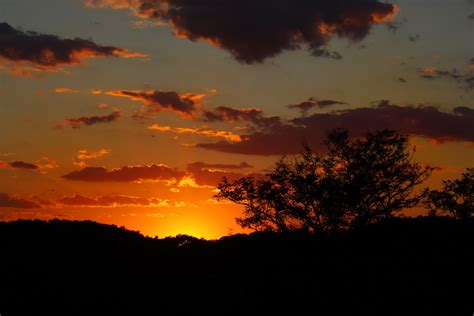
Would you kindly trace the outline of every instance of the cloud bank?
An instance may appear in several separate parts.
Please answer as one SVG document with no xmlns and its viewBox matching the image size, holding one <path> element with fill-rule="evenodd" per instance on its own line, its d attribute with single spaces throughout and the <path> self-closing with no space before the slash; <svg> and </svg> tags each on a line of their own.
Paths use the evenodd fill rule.
<svg viewBox="0 0 474 316">
<path fill-rule="evenodd" d="M 163 181 L 168 183 L 168 185 L 176 187 L 214 187 L 225 177 L 234 180 L 243 177 L 245 174 L 233 171 L 252 167 L 245 162 L 238 164 L 208 164 L 203 162 L 189 163 L 184 170 L 181 170 L 160 164 L 145 165 L 141 166 L 125 166 L 118 168 L 109 170 L 103 167 L 86 167 L 80 170 L 74 171 L 63 176 L 65 180 L 88 182 L 130 182 Z"/>
<path fill-rule="evenodd" d="M 128 182 L 152 180 L 154 181 L 163 180 L 168 181 L 173 180 L 177 180 L 183 177 L 184 173 L 164 165 L 160 165 L 152 164 L 153 165 L 141 166 L 125 166 L 120 168 L 109 170 L 103 167 L 86 167 L 81 170 L 75 171 L 61 177 L 65 179 L 70 180 L 90 182 Z"/>
<path fill-rule="evenodd" d="M 62 70 L 62 66 L 75 65 L 80 64 L 85 59 L 99 57 L 120 57 L 124 58 L 141 57 L 147 57 L 143 54 L 130 52 L 125 49 L 112 46 L 104 46 L 97 44 L 92 41 L 79 38 L 69 39 L 64 39 L 54 35 L 50 35 L 29 31 L 24 31 L 16 29 L 4 22 L 0 24 L 0 69 L 6 70 L 13 74 L 20 75 L 27 77 L 33 73 L 46 72 L 56 72 Z"/>
<path fill-rule="evenodd" d="M 41 206 L 37 203 L 33 201 L 25 199 L 21 197 L 14 195 L 4 193 L 0 193 L 0 207 L 16 208 L 27 209 L 40 208 Z"/>
<path fill-rule="evenodd" d="M 305 48 L 314 56 L 341 59 L 342 57 L 339 53 L 328 50 L 327 45 L 332 37 L 344 38 L 353 41 L 360 41 L 368 35 L 375 24 L 389 22 L 396 16 L 398 9 L 396 5 L 375 0 L 356 0 L 352 1 L 340 0 L 325 1 L 317 0 L 234 0 L 230 1 L 212 0 L 191 1 L 187 0 L 85 0 L 86 7 L 99 8 L 129 9 L 138 17 L 170 26 L 177 37 L 194 41 L 201 40 L 228 51 L 237 61 L 250 64 L 262 62 L 268 58 L 275 57 L 283 52 Z"/>
<path fill-rule="evenodd" d="M 222 152 L 231 153 L 261 155 L 274 155 L 295 154 L 301 152 L 303 143 L 307 143 L 318 150 L 322 149 L 321 144 L 325 138 L 327 132 L 337 128 L 347 128 L 355 138 L 361 136 L 368 130 L 392 129 L 414 136 L 422 137 L 440 142 L 451 141 L 459 141 L 474 142 L 474 130 L 471 125 L 474 120 L 474 109 L 467 107 L 455 107 L 451 113 L 443 112 L 432 106 L 399 106 L 386 101 L 382 101 L 375 107 L 365 107 L 335 111 L 328 113 L 317 113 L 307 117 L 296 118 L 271 125 L 261 125 L 256 131 L 240 136 L 241 142 L 231 142 L 223 141 L 212 143 L 201 143 L 196 145 L 197 147 Z"/>
</svg>

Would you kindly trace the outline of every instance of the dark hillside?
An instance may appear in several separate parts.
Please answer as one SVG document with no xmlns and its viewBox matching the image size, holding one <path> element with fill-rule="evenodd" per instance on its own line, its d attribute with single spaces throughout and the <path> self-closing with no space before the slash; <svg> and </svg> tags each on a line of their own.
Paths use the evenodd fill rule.
<svg viewBox="0 0 474 316">
<path fill-rule="evenodd" d="M 41 311 L 78 311 L 79 315 L 97 312 L 136 314 L 141 310 L 160 315 L 182 313 L 205 314 L 209 313 L 250 315 L 275 314 L 334 315 L 471 315 L 474 311 L 474 221 L 459 221 L 447 218 L 416 218 L 412 219 L 394 219 L 354 231 L 320 236 L 296 233 L 258 233 L 225 237 L 217 241 L 206 241 L 187 236 L 161 239 L 146 238 L 138 233 L 111 226 L 89 222 L 49 221 L 20 221 L 0 224 L 1 269 L 0 282 L 0 303 L 2 316 L 11 313 L 30 312 L 36 315 Z"/>
</svg>

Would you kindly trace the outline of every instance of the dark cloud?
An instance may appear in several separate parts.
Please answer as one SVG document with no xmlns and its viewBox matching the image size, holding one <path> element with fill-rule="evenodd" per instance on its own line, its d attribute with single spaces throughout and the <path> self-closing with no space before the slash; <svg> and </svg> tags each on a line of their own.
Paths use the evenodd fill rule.
<svg viewBox="0 0 474 316">
<path fill-rule="evenodd" d="M 125 166 L 120 168 L 109 170 L 103 167 L 86 167 L 80 170 L 72 172 L 63 176 L 64 179 L 76 181 L 93 182 L 130 182 L 153 181 L 166 181 L 169 185 L 198 187 L 207 186 L 216 186 L 224 176 L 230 179 L 237 179 L 243 177 L 245 174 L 229 171 L 224 171 L 224 169 L 235 170 L 253 167 L 245 162 L 237 165 L 225 164 L 207 164 L 200 162 L 188 164 L 185 170 L 180 170 L 163 165 L 133 166 Z M 108 200 L 104 196 L 100 199 L 87 199 L 77 195 L 76 197 L 61 200 L 60 203 L 74 205 L 100 205 L 107 206 L 114 203 Z M 124 198 L 119 203 L 126 204 L 140 204 L 138 200 L 134 201 Z M 143 203 L 147 202 L 143 200 Z"/>
<path fill-rule="evenodd" d="M 307 137 L 305 127 L 297 128 L 289 124 L 285 124 L 268 132 L 257 132 L 250 134 L 241 136 L 242 141 L 234 144 L 229 142 L 223 141 L 212 143 L 201 143 L 196 145 L 196 147 L 206 149 L 228 153 L 233 153 L 253 155 L 261 155 L 265 156 L 274 155 L 283 155 L 293 153 L 300 153 L 302 147 L 305 142 Z"/>
<path fill-rule="evenodd" d="M 233 1 L 211 0 L 140 0 L 134 1 L 112 0 L 85 0 L 88 7 L 98 7 L 130 8 L 137 16 L 170 25 L 176 36 L 194 41 L 204 40 L 231 53 L 236 60 L 247 64 L 257 63 L 278 55 L 285 51 L 307 48 L 313 56 L 341 59 L 342 55 L 328 50 L 327 45 L 331 38 L 336 37 L 349 39 L 354 42 L 364 39 L 369 33 L 373 25 L 379 23 L 387 23 L 393 19 L 398 9 L 395 5 L 375 0 L 355 0 L 351 1 L 341 0 L 323 1 L 319 0 L 245 0 Z"/>
<path fill-rule="evenodd" d="M 426 67 L 418 71 L 420 78 L 431 80 L 444 79 L 444 78 L 453 80 L 461 84 L 463 88 L 470 89 L 474 89 L 474 76 L 470 73 L 461 73 L 455 68 L 452 70 L 442 70 L 435 67 Z"/>
<path fill-rule="evenodd" d="M 420 35 L 418 34 L 410 34 L 408 37 L 409 41 L 412 42 L 416 42 L 420 39 Z"/>
<path fill-rule="evenodd" d="M 211 111 L 207 110 L 203 110 L 202 114 L 204 121 L 213 122 L 237 122 L 244 121 L 252 123 L 254 127 L 248 127 L 249 130 L 253 130 L 256 128 L 262 128 L 266 129 L 271 126 L 283 124 L 281 118 L 277 116 L 269 117 L 265 116 L 263 112 L 259 109 L 255 108 L 243 108 L 239 109 L 223 106 L 219 106 Z"/>
<path fill-rule="evenodd" d="M 386 100 L 380 102 L 378 106 L 358 108 L 319 114 L 314 114 L 308 117 L 296 118 L 278 125 L 274 125 L 267 129 L 241 136 L 241 142 L 232 143 L 228 142 L 206 143 L 198 144 L 197 147 L 217 151 L 231 153 L 263 155 L 276 155 L 300 153 L 303 143 L 307 143 L 318 150 L 321 149 L 321 143 L 325 138 L 327 132 L 336 128 L 348 128 L 354 137 L 362 136 L 367 130 L 393 129 L 414 136 L 424 137 L 438 142 L 451 141 L 463 141 L 474 142 L 474 130 L 471 125 L 474 120 L 474 110 L 467 107 L 456 107 L 452 113 L 443 112 L 431 106 L 400 106 L 392 104 Z"/>
<path fill-rule="evenodd" d="M 179 95 L 176 91 L 141 90 L 118 90 L 116 91 L 108 91 L 104 94 L 120 97 L 124 97 L 144 103 L 147 107 L 142 111 L 141 115 L 152 115 L 160 112 L 163 110 L 167 110 L 174 111 L 186 117 L 193 117 L 199 105 L 199 100 L 206 96 L 203 94 L 194 94 L 188 93 Z"/>
<path fill-rule="evenodd" d="M 232 181 L 239 179 L 245 176 L 245 174 L 233 172 L 229 172 L 220 170 L 216 170 L 198 167 L 199 166 L 188 165 L 186 170 L 189 177 L 193 179 L 195 183 L 199 186 L 217 186 L 221 182 L 224 177 Z"/>
<path fill-rule="evenodd" d="M 463 77 L 463 75 L 459 73 L 459 71 L 455 68 L 452 70 L 442 70 L 435 67 L 427 67 L 422 69 L 418 72 L 420 77 L 426 79 L 430 79 L 449 78 L 457 80 Z"/>
<path fill-rule="evenodd" d="M 115 111 L 108 115 L 98 116 L 87 116 L 75 118 L 65 118 L 64 123 L 69 125 L 73 128 L 79 128 L 82 126 L 89 126 L 101 123 L 110 123 L 116 121 L 121 118 L 121 114 L 119 111 Z M 56 127 L 63 127 L 63 124 L 60 124 Z"/>
<path fill-rule="evenodd" d="M 250 121 L 254 121 L 259 120 L 263 117 L 263 113 L 260 109 L 254 108 L 245 108 L 239 109 L 223 106 L 219 106 L 211 111 L 203 110 L 202 113 L 204 120 L 210 122 L 225 122 Z"/>
<path fill-rule="evenodd" d="M 169 181 L 181 179 L 184 175 L 184 173 L 164 165 L 159 165 L 153 164 L 148 166 L 125 166 L 120 168 L 109 170 L 103 167 L 87 167 L 77 171 L 72 172 L 63 176 L 64 179 L 77 181 L 94 182 L 133 182 L 137 181 L 150 180 L 154 181 L 159 180 Z"/>
<path fill-rule="evenodd" d="M 0 206 L 2 207 L 17 208 L 29 209 L 36 208 L 40 208 L 40 205 L 32 201 L 16 196 L 9 194 L 4 193 L 0 193 Z"/>
<path fill-rule="evenodd" d="M 220 169 L 235 170 L 251 168 L 254 166 L 248 164 L 247 162 L 242 162 L 239 164 L 210 164 L 202 162 L 196 162 L 188 164 L 188 167 L 194 169 L 198 168 L 199 169 Z"/>
<path fill-rule="evenodd" d="M 306 116 L 311 109 L 316 107 L 321 109 L 329 107 L 335 105 L 342 105 L 347 103 L 339 101 L 331 100 L 323 100 L 312 98 L 311 98 L 306 101 L 300 102 L 302 103 L 288 105 L 288 108 L 293 109 L 298 109 L 300 110 L 302 115 Z"/>
<path fill-rule="evenodd" d="M 10 162 L 9 165 L 14 168 L 23 169 L 29 169 L 34 170 L 39 168 L 39 166 L 35 164 L 21 161 L 12 161 L 14 162 Z"/>
<path fill-rule="evenodd" d="M 19 65 L 31 66 L 28 70 L 24 69 L 22 74 L 27 75 L 31 71 L 55 71 L 63 65 L 68 65 L 79 64 L 84 58 L 116 56 L 128 58 L 129 57 L 146 57 L 143 54 L 131 53 L 124 49 L 111 46 L 102 46 L 88 40 L 78 38 L 70 39 L 63 39 L 57 36 L 42 34 L 35 32 L 18 30 L 5 23 L 0 23 L 0 62 L 10 63 L 10 71 L 14 73 Z"/>
</svg>

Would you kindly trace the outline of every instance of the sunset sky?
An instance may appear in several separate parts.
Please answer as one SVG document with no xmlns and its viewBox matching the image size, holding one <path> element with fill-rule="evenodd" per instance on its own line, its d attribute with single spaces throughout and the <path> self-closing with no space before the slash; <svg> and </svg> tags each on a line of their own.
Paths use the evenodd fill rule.
<svg viewBox="0 0 474 316">
<path fill-rule="evenodd" d="M 457 177 L 465 169 L 474 165 L 474 0 L 402 0 L 394 1 L 360 0 L 347 1 L 271 0 L 0 0 L 0 220 L 14 220 L 20 218 L 90 220 L 122 226 L 153 236 L 161 237 L 183 233 L 212 239 L 241 231 L 234 219 L 242 212 L 240 207 L 212 198 L 223 175 L 233 180 L 250 173 L 265 173 L 280 156 L 300 153 L 304 139 L 318 152 L 327 130 L 345 126 L 355 138 L 368 130 L 390 128 L 412 135 L 411 143 L 417 147 L 415 160 L 437 167 L 427 185 L 437 188 L 441 180 Z"/>
</svg>

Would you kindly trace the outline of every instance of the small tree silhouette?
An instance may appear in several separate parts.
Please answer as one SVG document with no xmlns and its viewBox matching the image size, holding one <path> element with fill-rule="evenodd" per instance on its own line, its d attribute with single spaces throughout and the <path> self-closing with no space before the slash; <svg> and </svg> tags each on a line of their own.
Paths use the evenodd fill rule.
<svg viewBox="0 0 474 316">
<path fill-rule="evenodd" d="M 443 181 L 443 186 L 442 190 L 432 190 L 428 192 L 425 202 L 425 206 L 429 209 L 431 215 L 445 214 L 447 213 L 459 219 L 466 219 L 472 217 L 474 210 L 474 168 L 469 168 L 461 175 L 460 179 Z"/>
<path fill-rule="evenodd" d="M 276 163 L 273 171 L 260 178 L 248 176 L 230 183 L 225 177 L 218 187 L 220 191 L 215 197 L 228 200 L 245 206 L 244 217 L 236 219 L 239 225 L 259 231 L 281 231 L 304 230 L 312 232 L 339 229 L 366 224 L 393 216 L 402 209 L 414 206 L 420 202 L 421 194 L 413 194 L 414 188 L 429 177 L 431 169 L 412 162 L 413 152 L 408 149 L 408 138 L 401 134 L 386 130 L 366 134 L 364 138 L 350 141 L 348 131 L 343 129 L 337 129 L 328 134 L 325 144 L 328 150 L 326 155 L 314 153 L 307 145 L 303 154 L 292 160 L 284 157 Z"/>
</svg>

